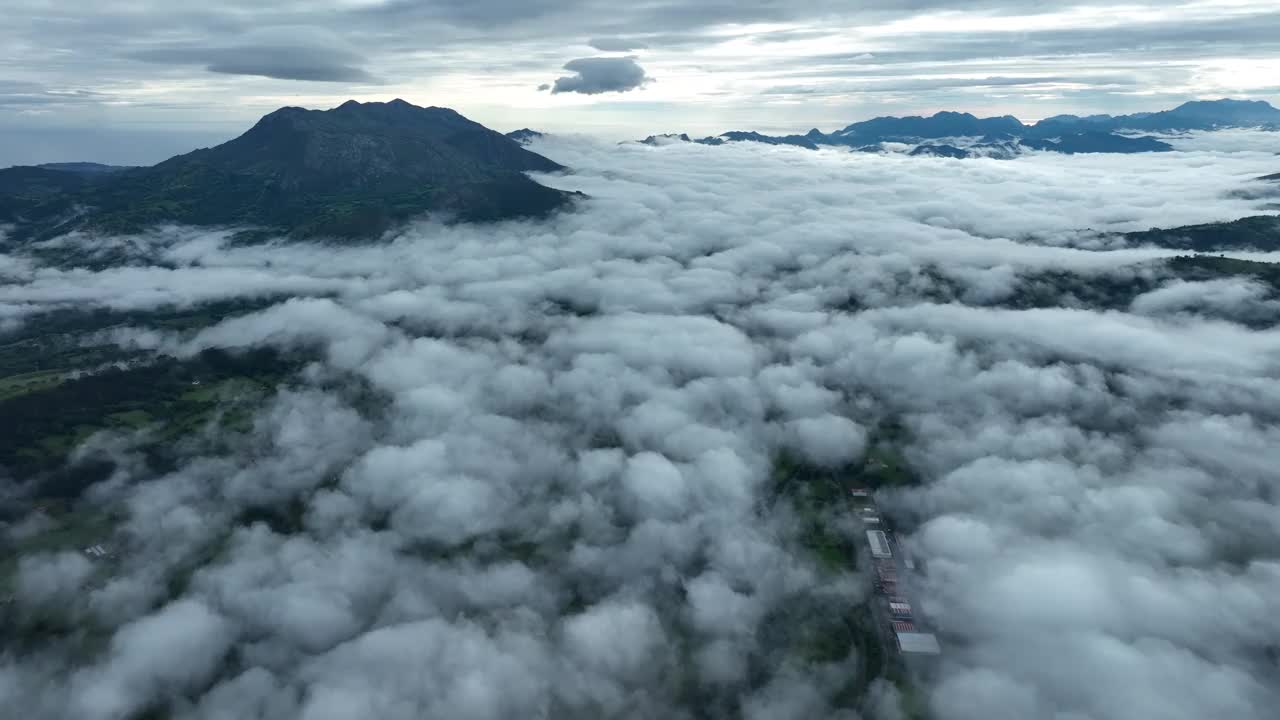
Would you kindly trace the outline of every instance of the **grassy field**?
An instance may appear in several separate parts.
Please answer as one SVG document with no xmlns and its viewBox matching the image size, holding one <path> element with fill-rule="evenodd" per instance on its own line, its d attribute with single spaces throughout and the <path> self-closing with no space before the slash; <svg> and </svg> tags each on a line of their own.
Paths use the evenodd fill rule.
<svg viewBox="0 0 1280 720">
<path fill-rule="evenodd" d="M 116 520 L 107 514 L 82 511 L 69 511 L 58 513 L 52 513 L 53 525 L 26 538 L 17 541 L 4 548 L 3 557 L 0 561 L 0 597 L 6 597 L 12 592 L 19 561 L 22 556 L 36 553 L 69 551 L 82 552 L 85 548 L 94 544 L 108 542 L 114 532 Z"/>
<path fill-rule="evenodd" d="M 43 370 L 12 375 L 8 377 L 0 378 L 0 401 L 34 392 L 40 392 L 55 387 L 63 382 L 65 374 L 62 370 Z"/>
</svg>

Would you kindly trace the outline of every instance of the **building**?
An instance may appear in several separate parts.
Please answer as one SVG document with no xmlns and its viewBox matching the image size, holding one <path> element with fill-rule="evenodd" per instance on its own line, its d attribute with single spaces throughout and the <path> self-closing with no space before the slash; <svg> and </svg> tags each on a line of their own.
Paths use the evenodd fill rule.
<svg viewBox="0 0 1280 720">
<path fill-rule="evenodd" d="M 889 602 L 889 606 L 890 614 L 896 619 L 910 620 L 912 617 L 912 609 L 909 603 L 899 598 L 892 598 Z"/>
<path fill-rule="evenodd" d="M 895 632 L 897 642 L 900 651 L 904 653 L 935 655 L 940 654 L 941 650 L 935 635 L 931 633 L 903 632 Z"/>
<path fill-rule="evenodd" d="M 905 620 L 895 620 L 891 623 L 895 633 L 915 633 L 916 629 L 912 622 Z"/>
<path fill-rule="evenodd" d="M 95 544 L 84 549 L 85 553 L 93 557 L 100 558 L 107 556 L 109 552 L 107 548 L 100 544 Z"/>
<path fill-rule="evenodd" d="M 887 539 L 884 532 L 879 530 L 867 530 L 866 534 L 873 558 L 884 559 L 892 558 L 892 553 Z"/>
</svg>

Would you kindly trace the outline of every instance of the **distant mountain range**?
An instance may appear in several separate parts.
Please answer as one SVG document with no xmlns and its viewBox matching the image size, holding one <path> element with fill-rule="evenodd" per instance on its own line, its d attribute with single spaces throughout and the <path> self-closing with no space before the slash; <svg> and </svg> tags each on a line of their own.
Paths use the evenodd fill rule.
<svg viewBox="0 0 1280 720">
<path fill-rule="evenodd" d="M 1264 101 L 1248 101 L 1223 99 L 1214 101 L 1192 101 L 1167 111 L 1116 116 L 1096 115 L 1081 117 L 1073 115 L 1059 115 L 1042 120 L 1035 126 L 1049 133 L 1057 129 L 1087 129 L 1105 131 L 1124 130 L 1168 132 L 1172 131 L 1207 130 L 1248 127 L 1261 127 L 1272 130 L 1280 130 L 1280 111 Z"/>
<path fill-rule="evenodd" d="M 433 210 L 461 220 L 483 221 L 542 215 L 564 205 L 570 195 L 536 183 L 523 173 L 563 170 L 561 165 L 526 149 L 517 142 L 445 108 L 421 108 L 398 99 L 387 103 L 348 102 L 327 112 L 287 107 L 268 114 L 242 136 L 211 149 L 201 149 L 145 168 L 116 168 L 83 162 L 0 169 L 0 223 L 15 225 L 14 236 L 39 237 L 79 228 L 107 232 L 133 232 L 158 223 L 171 222 L 212 226 L 248 226 L 298 236 L 370 237 L 381 233 L 394 223 Z"/>
<path fill-rule="evenodd" d="M 851 124 L 830 134 L 814 129 L 803 135 L 769 136 L 754 132 L 733 131 L 695 140 L 684 134 L 654 135 L 639 142 L 654 145 L 675 142 L 691 142 L 714 145 L 737 141 L 750 141 L 815 149 L 823 145 L 848 147 L 869 152 L 882 152 L 886 143 L 914 145 L 909 154 L 960 158 L 975 157 L 1013 157 L 1027 149 L 1067 153 L 1128 153 L 1172 151 L 1172 145 L 1150 136 L 1132 137 L 1131 132 L 1170 132 L 1250 127 L 1280 131 L 1280 111 L 1263 101 L 1224 100 L 1194 101 L 1167 111 L 1118 116 L 1102 115 L 1083 117 L 1062 114 L 1027 126 L 1014 116 L 980 118 L 968 113 L 940 112 L 928 117 L 879 117 Z"/>
</svg>

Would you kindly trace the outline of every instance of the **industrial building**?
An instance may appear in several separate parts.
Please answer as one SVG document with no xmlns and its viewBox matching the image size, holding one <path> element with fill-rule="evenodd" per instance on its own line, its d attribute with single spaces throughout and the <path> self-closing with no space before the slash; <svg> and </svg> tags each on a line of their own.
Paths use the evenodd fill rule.
<svg viewBox="0 0 1280 720">
<path fill-rule="evenodd" d="M 930 633 L 906 632 L 895 632 L 899 650 L 904 653 L 935 655 L 940 654 L 940 646 L 934 634 Z"/>
<path fill-rule="evenodd" d="M 866 534 L 871 551 L 872 557 L 879 559 L 888 559 L 893 557 L 889 544 L 884 532 L 879 530 L 867 530 Z"/>
</svg>

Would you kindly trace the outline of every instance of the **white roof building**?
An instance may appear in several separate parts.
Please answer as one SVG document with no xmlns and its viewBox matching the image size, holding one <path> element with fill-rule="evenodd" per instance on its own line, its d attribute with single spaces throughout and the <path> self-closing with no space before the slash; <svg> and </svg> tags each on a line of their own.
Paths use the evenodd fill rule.
<svg viewBox="0 0 1280 720">
<path fill-rule="evenodd" d="M 905 653 L 913 653 L 935 655 L 940 654 L 941 650 L 935 635 L 931 633 L 905 632 L 895 633 L 900 650 Z"/>
<path fill-rule="evenodd" d="M 892 558 L 892 553 L 887 539 L 884 532 L 879 530 L 867 530 L 866 534 L 873 558 L 882 559 Z"/>
</svg>

